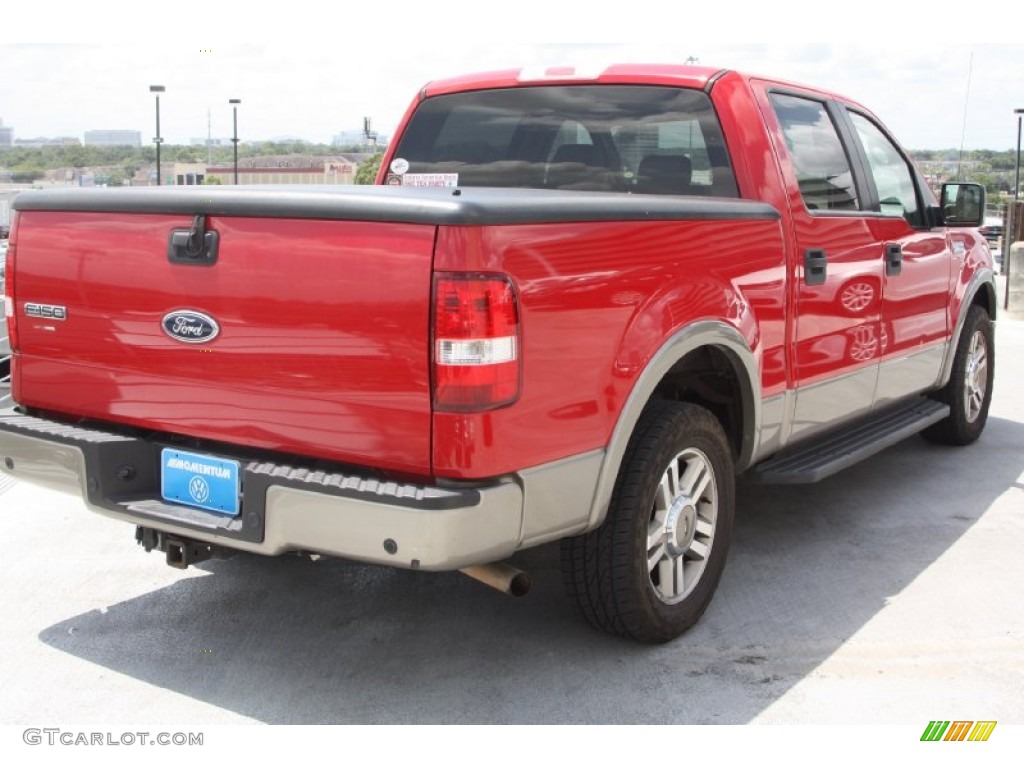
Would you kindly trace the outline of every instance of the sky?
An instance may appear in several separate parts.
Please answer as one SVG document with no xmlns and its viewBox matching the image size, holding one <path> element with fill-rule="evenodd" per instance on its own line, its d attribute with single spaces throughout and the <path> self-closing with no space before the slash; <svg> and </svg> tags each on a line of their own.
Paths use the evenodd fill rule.
<svg viewBox="0 0 1024 768">
<path fill-rule="evenodd" d="M 802 14 L 819 20 L 817 26 L 797 23 L 798 9 L 822 6 L 798 1 L 759 5 L 794 12 L 760 17 L 754 4 L 730 2 L 727 20 L 716 10 L 693 11 L 678 2 L 601 3 L 578 17 L 537 0 L 505 5 L 440 0 L 411 18 L 403 6 L 346 5 L 348 12 L 299 0 L 256 13 L 257 6 L 236 6 L 236 15 L 185 2 L 162 8 L 160 18 L 146 18 L 139 4 L 112 3 L 108 15 L 91 13 L 82 18 L 47 9 L 46 23 L 26 17 L 7 20 L 0 44 L 0 118 L 19 138 L 74 136 L 96 129 L 139 130 L 145 144 L 155 135 L 155 101 L 148 86 L 161 84 L 161 134 L 166 143 L 187 143 L 194 138 L 231 138 L 231 98 L 239 98 L 238 131 L 242 142 L 290 136 L 327 144 L 336 134 L 360 130 L 365 116 L 380 135 L 390 136 L 419 89 L 432 79 L 493 69 L 572 64 L 591 67 L 616 62 L 680 63 L 691 57 L 708 65 L 792 80 L 842 93 L 874 111 L 907 149 L 1012 149 L 1017 141 L 1014 108 L 1024 108 L 1024 36 L 1014 42 L 1001 19 L 1023 15 L 1007 0 L 985 3 L 986 13 L 970 10 L 970 23 L 942 19 L 941 3 L 912 4 L 914 12 L 901 18 L 894 5 L 862 0 L 860 16 L 822 18 L 819 10 Z M 538 37 L 598 39 L 616 36 L 648 40 L 644 43 L 586 42 L 521 42 L 531 31 Z M 47 30 L 44 41 L 19 32 Z"/>
</svg>

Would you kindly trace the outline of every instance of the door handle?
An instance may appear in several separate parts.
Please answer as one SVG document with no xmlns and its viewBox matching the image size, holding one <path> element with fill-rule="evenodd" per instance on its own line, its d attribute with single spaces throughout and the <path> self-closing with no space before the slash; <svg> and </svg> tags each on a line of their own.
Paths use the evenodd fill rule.
<svg viewBox="0 0 1024 768">
<path fill-rule="evenodd" d="M 901 274 L 903 260 L 902 247 L 900 243 L 890 243 L 885 245 L 886 263 L 886 276 L 895 276 Z"/>
<path fill-rule="evenodd" d="M 807 285 L 811 286 L 824 284 L 827 276 L 827 261 L 825 249 L 808 249 L 805 251 L 804 270 L 804 280 Z"/>
</svg>

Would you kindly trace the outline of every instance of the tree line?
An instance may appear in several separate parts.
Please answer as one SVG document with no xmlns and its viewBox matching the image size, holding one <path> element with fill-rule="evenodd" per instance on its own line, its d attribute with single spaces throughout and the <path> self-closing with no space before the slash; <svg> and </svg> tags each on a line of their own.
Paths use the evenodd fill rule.
<svg viewBox="0 0 1024 768">
<path fill-rule="evenodd" d="M 916 150 L 909 153 L 916 163 L 939 162 L 950 163 L 962 161 L 966 163 L 979 164 L 984 164 L 994 171 L 1014 170 L 1016 166 L 1016 150 L 1012 149 L 1001 151 L 984 149 L 974 150 L 964 150 L 962 157 L 959 149 L 946 149 L 944 150 Z"/>
<path fill-rule="evenodd" d="M 922 172 L 943 181 L 961 180 L 982 184 L 986 189 L 991 201 L 998 201 L 1013 193 L 1014 189 L 1017 158 L 1015 150 L 998 151 L 992 150 L 973 150 L 961 152 L 954 149 L 930 150 L 911 152 L 911 156 Z"/>
<path fill-rule="evenodd" d="M 14 147 L 0 150 L 0 181 L 28 183 L 44 177 L 46 172 L 61 169 L 106 168 L 104 183 L 118 184 L 132 177 L 138 170 L 155 164 L 155 147 L 151 145 L 137 147 L 115 146 L 52 145 L 39 147 Z M 1011 191 L 1017 159 L 1015 150 L 942 150 L 916 150 L 909 153 L 913 160 L 927 173 L 937 170 L 946 176 L 954 162 L 963 179 L 983 184 L 992 193 Z M 364 152 L 359 145 L 341 146 L 309 143 L 302 141 L 246 143 L 240 149 L 240 156 L 251 157 L 278 155 L 327 155 Z M 204 146 L 167 144 L 162 146 L 161 157 L 163 162 L 230 164 L 233 158 L 232 147 L 220 145 L 208 148 Z M 361 176 L 372 176 L 369 167 Z"/>
<path fill-rule="evenodd" d="M 151 145 L 137 147 L 122 146 L 49 145 L 40 147 L 14 147 L 0 150 L 0 181 L 28 183 L 43 177 L 47 171 L 70 168 L 75 169 L 98 168 L 110 169 L 110 176 L 129 178 L 142 168 L 156 163 L 155 147 Z M 339 146 L 291 141 L 287 142 L 261 142 L 240 147 L 240 156 L 253 157 L 280 155 L 330 155 L 364 152 L 360 146 Z M 205 146 L 164 144 L 161 149 L 161 162 L 230 164 L 234 158 L 232 146 Z"/>
</svg>

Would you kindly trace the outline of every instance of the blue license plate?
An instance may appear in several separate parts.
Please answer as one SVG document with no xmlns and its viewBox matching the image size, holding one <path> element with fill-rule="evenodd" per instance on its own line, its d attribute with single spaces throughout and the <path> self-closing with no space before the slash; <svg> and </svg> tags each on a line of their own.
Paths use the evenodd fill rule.
<svg viewBox="0 0 1024 768">
<path fill-rule="evenodd" d="M 239 462 L 165 448 L 161 453 L 161 496 L 167 501 L 179 503 L 218 513 L 233 516 L 239 515 L 240 479 Z"/>
</svg>

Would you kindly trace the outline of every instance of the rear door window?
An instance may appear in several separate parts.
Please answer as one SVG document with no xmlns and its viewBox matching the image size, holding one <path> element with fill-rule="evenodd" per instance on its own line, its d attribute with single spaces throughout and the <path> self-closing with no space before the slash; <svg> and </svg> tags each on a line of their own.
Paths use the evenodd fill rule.
<svg viewBox="0 0 1024 768">
<path fill-rule="evenodd" d="M 804 204 L 811 211 L 856 211 L 860 207 L 851 166 L 838 131 L 823 102 L 782 93 L 771 93 L 770 99 L 782 130 Z"/>
</svg>

